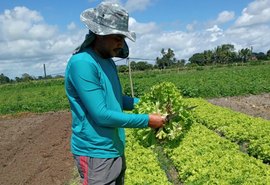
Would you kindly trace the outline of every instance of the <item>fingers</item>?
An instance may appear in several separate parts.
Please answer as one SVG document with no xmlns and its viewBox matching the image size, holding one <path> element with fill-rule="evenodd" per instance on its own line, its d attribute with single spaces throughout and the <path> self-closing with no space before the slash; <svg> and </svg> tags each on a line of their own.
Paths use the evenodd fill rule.
<svg viewBox="0 0 270 185">
<path fill-rule="evenodd" d="M 163 122 L 165 123 L 166 121 L 166 116 L 161 116 Z"/>
<path fill-rule="evenodd" d="M 166 122 L 166 118 L 165 116 L 150 114 L 149 117 L 149 127 L 154 128 L 159 128 L 164 127 L 164 126 Z"/>
<path fill-rule="evenodd" d="M 166 123 L 166 116 L 161 116 L 162 120 L 162 124 L 163 122 L 162 127 L 164 127 Z"/>
</svg>

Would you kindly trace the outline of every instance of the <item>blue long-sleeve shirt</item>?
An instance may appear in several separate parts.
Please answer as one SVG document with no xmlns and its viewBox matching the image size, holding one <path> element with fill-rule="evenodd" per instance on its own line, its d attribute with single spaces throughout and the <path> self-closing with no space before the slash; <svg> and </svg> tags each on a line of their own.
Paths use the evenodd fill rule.
<svg viewBox="0 0 270 185">
<path fill-rule="evenodd" d="M 65 86 L 66 92 L 70 105 L 72 116 L 71 150 L 73 154 L 77 155 L 101 158 L 112 158 L 124 155 L 125 141 L 125 137 L 124 128 L 142 128 L 147 127 L 149 119 L 148 115 L 144 114 L 132 114 L 124 113 L 123 110 L 129 110 L 133 109 L 135 99 L 127 96 L 123 96 L 119 78 L 117 72 L 113 59 L 103 59 L 90 49 L 85 50 L 85 51 L 72 56 L 67 65 L 65 77 Z"/>
</svg>

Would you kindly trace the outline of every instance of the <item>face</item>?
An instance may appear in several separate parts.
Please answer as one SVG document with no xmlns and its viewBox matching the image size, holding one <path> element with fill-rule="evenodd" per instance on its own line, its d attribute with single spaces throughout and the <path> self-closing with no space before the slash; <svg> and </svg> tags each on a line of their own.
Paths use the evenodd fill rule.
<svg viewBox="0 0 270 185">
<path fill-rule="evenodd" d="M 110 35 L 102 36 L 97 35 L 96 40 L 94 47 L 94 50 L 103 58 L 111 58 L 117 56 L 117 55 L 123 47 L 124 45 L 124 38 L 126 38 L 122 35 L 114 34 Z"/>
</svg>

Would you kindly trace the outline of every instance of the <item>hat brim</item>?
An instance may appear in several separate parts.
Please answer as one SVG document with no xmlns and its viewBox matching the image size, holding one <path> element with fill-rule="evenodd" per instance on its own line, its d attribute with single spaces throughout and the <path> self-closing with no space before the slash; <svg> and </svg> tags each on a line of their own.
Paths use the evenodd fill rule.
<svg viewBox="0 0 270 185">
<path fill-rule="evenodd" d="M 84 23 L 86 27 L 94 33 L 98 35 L 103 35 L 118 34 L 123 35 L 130 39 L 131 41 L 135 42 L 136 38 L 136 36 L 135 32 L 128 31 L 124 31 L 118 30 L 102 25 L 95 23 L 97 22 L 92 21 L 95 16 L 95 10 L 93 7 L 82 12 L 80 16 L 80 20 Z"/>
</svg>

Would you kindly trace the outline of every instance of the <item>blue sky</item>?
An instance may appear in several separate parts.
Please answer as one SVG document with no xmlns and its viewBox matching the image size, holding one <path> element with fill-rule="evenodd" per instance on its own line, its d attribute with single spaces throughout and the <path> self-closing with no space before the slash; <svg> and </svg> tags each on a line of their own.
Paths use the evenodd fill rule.
<svg viewBox="0 0 270 185">
<path fill-rule="evenodd" d="M 159 56 L 162 48 L 166 49 L 170 48 L 174 50 L 177 59 L 187 59 L 197 52 L 201 52 L 208 49 L 213 49 L 219 45 L 228 43 L 234 44 L 236 51 L 241 48 L 252 47 L 255 52 L 265 52 L 270 49 L 270 0 L 205 0 L 203 1 L 193 0 L 114 0 L 114 2 L 118 2 L 128 10 L 130 15 L 130 30 L 135 31 L 137 35 L 137 40 L 135 43 L 127 41 L 130 47 L 130 58 L 147 58 L 154 59 Z M 63 73 L 65 69 L 67 59 L 74 48 L 83 41 L 84 36 L 87 31 L 84 25 L 80 22 L 79 17 L 80 13 L 85 9 L 92 7 L 96 7 L 102 1 L 98 0 L 82 0 L 78 1 L 50 0 L 1 0 L 0 5 L 0 72 L 12 78 L 16 76 L 20 76 L 24 73 L 36 76 L 43 76 L 43 64 L 46 64 L 48 74 L 54 74 Z"/>
<path fill-rule="evenodd" d="M 233 11 L 240 15 L 243 8 L 251 2 L 251 0 L 217 0 L 219 1 L 207 0 L 202 1 L 194 0 L 151 0 L 146 1 L 138 0 L 136 2 L 144 2 L 141 7 L 134 8 L 129 10 L 130 16 L 136 18 L 140 22 L 155 22 L 164 25 L 176 22 L 183 26 L 194 21 L 204 22 L 216 19 L 217 15 L 224 10 L 228 10 Z M 102 1 L 98 0 L 83 0 L 78 3 L 78 1 L 69 1 L 61 0 L 55 1 L 51 0 L 49 1 L 41 0 L 37 1 L 31 0 L 5 0 L 0 3 L 0 11 L 2 12 L 6 9 L 12 9 L 17 6 L 25 6 L 31 10 L 35 10 L 41 13 L 47 23 L 57 25 L 61 30 L 65 29 L 67 24 L 74 22 L 79 26 L 83 26 L 78 19 L 79 15 L 84 9 L 98 5 Z M 123 5 L 128 1 L 117 1 Z M 168 30 L 176 28 L 167 27 Z"/>
</svg>

